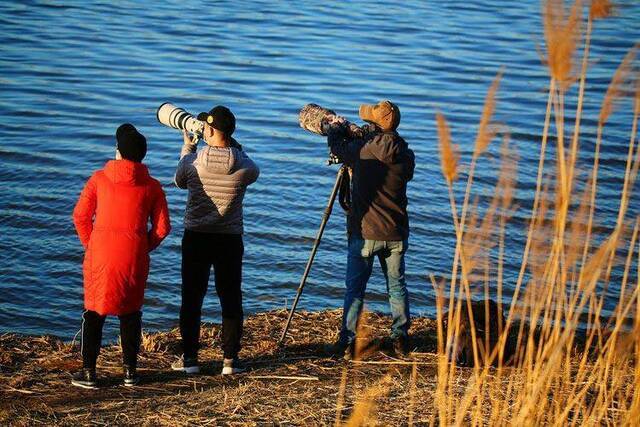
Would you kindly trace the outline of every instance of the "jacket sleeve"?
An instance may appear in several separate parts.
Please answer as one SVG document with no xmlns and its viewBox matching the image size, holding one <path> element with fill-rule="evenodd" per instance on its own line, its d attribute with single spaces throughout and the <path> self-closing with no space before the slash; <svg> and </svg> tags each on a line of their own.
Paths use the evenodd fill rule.
<svg viewBox="0 0 640 427">
<path fill-rule="evenodd" d="M 339 127 L 336 127 L 329 130 L 328 135 L 327 142 L 331 153 L 335 155 L 346 164 L 351 166 L 358 160 L 362 146 L 362 141 L 358 139 L 353 139 L 349 137 L 343 128 Z"/>
<path fill-rule="evenodd" d="M 243 157 L 241 164 L 239 169 L 234 172 L 241 184 L 245 186 L 248 186 L 253 183 L 256 182 L 260 172 L 258 167 L 255 162 L 251 159 L 243 152 L 241 152 Z"/>
<path fill-rule="evenodd" d="M 406 151 L 407 161 L 406 159 L 407 173 L 407 182 L 412 180 L 414 175 L 415 165 L 415 156 L 414 152 L 410 149 L 407 149 Z"/>
<path fill-rule="evenodd" d="M 97 187 L 95 173 L 87 182 L 79 197 L 73 212 L 73 221 L 80 241 L 84 248 L 87 249 L 93 228 L 93 219 L 95 214 L 97 203 Z"/>
<path fill-rule="evenodd" d="M 197 142 L 195 143 L 187 144 L 183 144 L 181 151 L 180 158 L 181 159 L 188 155 L 196 152 L 197 150 Z"/>
<path fill-rule="evenodd" d="M 185 189 L 187 188 L 188 180 L 188 170 L 192 166 L 195 154 L 191 153 L 187 153 L 186 155 L 182 156 L 177 166 L 176 173 L 174 178 L 174 182 L 178 188 Z M 185 149 L 183 146 L 183 152 Z M 187 145 L 184 146 L 187 147 Z M 195 147 L 195 145 L 192 146 Z"/>
<path fill-rule="evenodd" d="M 159 246 L 163 240 L 169 233 L 171 229 L 168 207 L 165 194 L 159 183 L 157 183 L 150 216 L 151 218 L 152 228 L 148 233 L 149 251 L 152 251 Z"/>
</svg>

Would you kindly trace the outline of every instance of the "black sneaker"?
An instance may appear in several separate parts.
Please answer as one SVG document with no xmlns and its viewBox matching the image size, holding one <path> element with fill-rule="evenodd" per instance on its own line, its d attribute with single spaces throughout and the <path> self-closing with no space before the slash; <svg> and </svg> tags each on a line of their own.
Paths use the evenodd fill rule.
<svg viewBox="0 0 640 427">
<path fill-rule="evenodd" d="M 96 373 L 95 369 L 87 368 L 83 368 L 82 370 L 73 375 L 72 379 L 71 384 L 75 386 L 87 389 L 97 389 Z"/>
<path fill-rule="evenodd" d="M 124 385 L 125 386 L 130 387 L 136 385 L 139 381 L 140 379 L 137 373 L 136 367 L 124 365 L 123 367 L 124 381 L 123 379 Z"/>
<path fill-rule="evenodd" d="M 408 338 L 403 336 L 393 339 L 393 348 L 396 356 L 400 358 L 404 358 L 409 356 L 409 347 Z"/>
<path fill-rule="evenodd" d="M 353 360 L 355 353 L 355 341 L 351 342 L 353 343 L 346 344 L 340 341 L 336 342 L 337 343 L 327 345 L 324 351 L 332 356 L 337 356 L 345 359 L 346 360 Z"/>
</svg>

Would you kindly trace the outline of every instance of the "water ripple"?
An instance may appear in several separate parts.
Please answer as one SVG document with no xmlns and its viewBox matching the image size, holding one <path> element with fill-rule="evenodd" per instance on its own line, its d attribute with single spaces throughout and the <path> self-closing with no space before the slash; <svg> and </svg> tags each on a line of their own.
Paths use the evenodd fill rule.
<svg viewBox="0 0 640 427">
<path fill-rule="evenodd" d="M 181 135 L 155 122 L 155 108 L 167 100 L 197 113 L 223 103 L 234 109 L 238 122 L 236 136 L 261 167 L 260 181 L 247 192 L 245 208 L 245 246 L 244 289 L 247 312 L 283 307 L 292 300 L 337 172 L 324 164 L 327 143 L 320 137 L 303 132 L 297 125 L 298 109 L 308 101 L 325 105 L 354 120 L 360 103 L 391 97 L 401 106 L 403 119 L 400 131 L 414 149 L 418 163 L 409 191 L 412 236 L 406 271 L 415 313 L 433 314 L 433 294 L 426 274 L 446 277 L 450 271 L 454 241 L 446 188 L 440 174 L 434 114 L 438 109 L 446 114 L 463 157 L 461 180 L 455 186 L 456 194 L 463 193 L 467 167 L 487 88 L 501 66 L 505 66 L 496 119 L 508 125 L 520 158 L 516 203 L 520 206 L 507 229 L 506 298 L 517 270 L 534 187 L 549 78 L 535 48 L 543 42 L 538 0 L 517 1 L 507 7 L 497 0 L 437 2 L 349 2 L 332 4 L 304 1 L 287 8 L 269 1 L 219 2 L 205 9 L 174 0 L 149 7 L 142 3 L 126 3 L 66 1 L 64 5 L 34 0 L 0 3 L 0 86 L 0 220 L 1 278 L 0 331 L 51 333 L 70 339 L 75 334 L 82 307 L 81 248 L 69 218 L 86 178 L 114 155 L 114 130 L 120 122 L 133 122 L 148 137 L 149 151 L 146 162 L 167 193 L 174 230 L 160 249 L 153 253 L 145 310 L 145 328 L 175 326 L 180 302 L 180 243 L 186 194 L 172 184 Z M 598 22 L 594 34 L 578 165 L 584 178 L 591 165 L 598 110 L 612 74 L 628 49 L 640 38 L 640 5 L 628 2 L 619 17 Z M 301 306 L 310 309 L 340 307 L 346 266 L 344 216 L 337 207 L 327 227 Z M 627 103 L 619 108 L 608 123 L 602 152 L 597 214 L 613 215 L 617 209 L 632 114 Z M 476 190 L 482 202 L 491 196 L 500 152 L 496 143 L 478 165 Z M 385 285 L 377 269 L 368 288 L 368 304 L 373 309 L 386 310 Z M 220 311 L 214 294 L 205 302 L 205 320 L 219 319 Z M 596 233 L 610 231 L 614 217 L 599 222 Z M 630 216 L 640 212 L 637 198 L 632 198 Z M 555 157 L 549 147 L 547 167 L 554 167 Z M 567 108 L 568 125 L 572 123 L 574 112 Z M 573 106 L 575 94 L 566 101 Z"/>
</svg>

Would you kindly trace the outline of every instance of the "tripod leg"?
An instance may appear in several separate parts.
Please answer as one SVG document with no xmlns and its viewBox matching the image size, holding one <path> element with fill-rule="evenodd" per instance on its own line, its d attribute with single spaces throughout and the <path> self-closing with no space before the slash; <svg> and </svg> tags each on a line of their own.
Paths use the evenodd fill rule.
<svg viewBox="0 0 640 427">
<path fill-rule="evenodd" d="M 341 166 L 337 174 L 335 183 L 326 208 L 309 258 L 307 263 L 292 306 L 290 311 L 284 328 L 281 336 L 278 342 L 279 347 L 284 341 L 294 313 L 308 276 L 312 265 L 326 225 L 331 214 L 334 203 L 341 183 L 346 172 L 345 166 Z"/>
</svg>

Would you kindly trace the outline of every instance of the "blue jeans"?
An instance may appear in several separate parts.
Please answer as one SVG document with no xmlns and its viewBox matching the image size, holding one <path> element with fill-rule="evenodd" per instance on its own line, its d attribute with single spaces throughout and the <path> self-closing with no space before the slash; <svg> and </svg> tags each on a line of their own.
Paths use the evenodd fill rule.
<svg viewBox="0 0 640 427">
<path fill-rule="evenodd" d="M 358 320 L 363 307 L 363 302 L 367 283 L 372 271 L 373 259 L 377 255 L 386 280 L 387 290 L 392 316 L 391 337 L 394 339 L 407 336 L 410 323 L 410 319 L 408 293 L 405 280 L 405 265 L 404 256 L 408 247 L 408 240 L 400 241 L 386 241 L 366 240 L 354 235 L 349 237 L 348 256 L 342 327 L 340 335 L 340 343 L 345 344 L 351 343 L 355 338 Z"/>
</svg>

